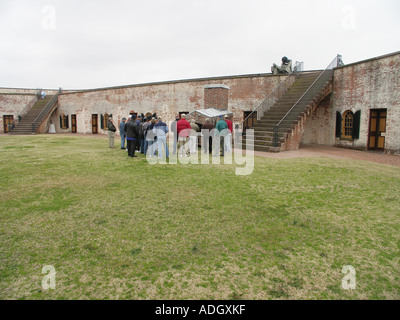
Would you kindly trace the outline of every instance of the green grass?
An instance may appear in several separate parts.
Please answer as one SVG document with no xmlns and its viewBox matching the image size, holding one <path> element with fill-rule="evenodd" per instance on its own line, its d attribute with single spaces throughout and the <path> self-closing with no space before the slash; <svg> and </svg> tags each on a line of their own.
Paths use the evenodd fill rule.
<svg viewBox="0 0 400 320">
<path fill-rule="evenodd" d="M 108 141 L 101 138 L 39 135 L 31 137 L 0 136 L 0 299 L 234 299 L 400 299 L 400 169 L 364 161 L 317 158 L 278 160 L 256 157 L 254 174 L 247 176 L 235 176 L 235 165 L 149 165 L 143 156 L 133 159 L 127 157 L 126 151 L 107 148 Z M 352 265 L 356 270 L 357 289 L 348 291 L 341 289 L 344 265 Z M 56 270 L 56 290 L 42 290 L 42 267 L 52 264 Z"/>
</svg>

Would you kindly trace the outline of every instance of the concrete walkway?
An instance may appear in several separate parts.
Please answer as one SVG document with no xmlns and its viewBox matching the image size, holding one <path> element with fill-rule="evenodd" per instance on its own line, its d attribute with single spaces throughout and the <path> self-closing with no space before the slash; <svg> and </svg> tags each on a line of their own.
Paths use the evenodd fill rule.
<svg viewBox="0 0 400 320">
<path fill-rule="evenodd" d="M 381 152 L 363 151 L 320 145 L 312 145 L 310 146 L 304 147 L 298 150 L 278 153 L 273 153 L 255 152 L 255 155 L 265 157 L 277 159 L 305 158 L 316 157 L 324 157 L 340 159 L 353 159 L 362 160 L 394 166 L 400 167 L 400 156 L 391 155 L 385 154 Z"/>
</svg>

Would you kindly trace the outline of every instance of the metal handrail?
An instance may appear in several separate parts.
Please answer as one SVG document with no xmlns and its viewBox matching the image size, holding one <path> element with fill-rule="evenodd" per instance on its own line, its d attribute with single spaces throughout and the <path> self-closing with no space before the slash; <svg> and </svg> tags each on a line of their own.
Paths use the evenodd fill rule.
<svg viewBox="0 0 400 320">
<path fill-rule="evenodd" d="M 35 132 L 35 129 L 36 123 L 40 117 L 42 117 L 43 114 L 47 114 L 52 107 L 54 106 L 58 99 L 58 94 L 57 94 L 53 96 L 53 97 L 46 105 L 33 122 L 32 125 L 32 132 Z"/>
<path fill-rule="evenodd" d="M 337 55 L 335 58 L 328 66 L 317 78 L 303 94 L 300 98 L 285 115 L 278 123 L 274 128 L 274 140 L 273 138 L 274 143 L 274 147 L 278 146 L 279 127 L 282 123 L 292 111 L 299 103 L 304 97 L 318 81 L 322 76 L 324 74 L 329 70 L 331 70 L 338 66 L 342 63 L 341 56 L 342 55 Z"/>
<path fill-rule="evenodd" d="M 242 130 L 244 125 L 248 119 L 253 118 L 254 120 L 254 115 L 270 98 L 274 93 L 278 91 L 294 73 L 298 73 L 296 72 L 298 71 L 294 70 L 267 96 L 263 101 L 263 102 L 256 107 L 242 122 L 242 123 L 236 126 L 236 129 L 239 129 L 241 126 Z M 262 117 L 258 117 L 256 118 L 260 118 Z"/>
</svg>

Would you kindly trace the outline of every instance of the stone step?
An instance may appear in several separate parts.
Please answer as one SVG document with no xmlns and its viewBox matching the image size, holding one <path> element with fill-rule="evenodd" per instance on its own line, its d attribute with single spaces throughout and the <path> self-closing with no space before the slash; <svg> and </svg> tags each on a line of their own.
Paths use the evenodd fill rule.
<svg viewBox="0 0 400 320">
<path fill-rule="evenodd" d="M 36 102 L 32 108 L 28 112 L 21 120 L 15 129 L 10 132 L 10 134 L 32 134 L 32 126 L 35 120 L 38 120 L 38 122 L 33 129 L 36 130 L 40 125 L 43 119 L 48 115 L 44 114 L 39 117 L 39 116 L 44 109 L 52 99 L 54 96 L 45 96 L 45 99 L 41 99 Z"/>
<path fill-rule="evenodd" d="M 252 145 L 257 146 L 270 146 L 268 147 L 274 146 L 273 138 L 268 140 L 257 140 L 251 141 L 243 140 L 243 143 Z M 279 139 L 278 142 L 278 144 L 282 144 L 280 143 L 284 142 L 284 139 Z"/>
<path fill-rule="evenodd" d="M 276 102 L 255 124 L 252 128 L 254 131 L 254 141 L 248 141 L 256 150 L 269 152 L 271 150 L 275 152 L 279 150 L 281 145 L 287 137 L 289 132 L 296 127 L 299 121 L 304 115 L 309 107 L 315 102 L 332 79 L 333 72 L 327 72 L 321 75 L 321 71 L 317 72 L 301 73 L 279 101 Z M 274 147 L 274 129 L 279 122 L 278 135 L 279 139 L 278 148 Z M 313 88 L 309 89 L 312 84 L 314 84 Z M 243 144 L 246 145 L 246 139 Z"/>
<path fill-rule="evenodd" d="M 253 127 L 253 129 L 255 132 L 256 133 L 269 132 L 273 133 L 275 128 L 277 124 L 273 125 L 260 127 Z M 285 133 L 297 125 L 297 122 L 292 124 L 279 125 L 279 129 L 278 132 Z"/>
<path fill-rule="evenodd" d="M 261 120 L 257 121 L 257 125 L 263 125 L 261 126 L 269 125 L 277 123 L 278 122 L 270 118 L 269 119 Z M 287 118 L 281 123 L 295 123 L 293 122 L 297 121 L 297 117 L 296 119 L 287 119 Z"/>
<path fill-rule="evenodd" d="M 276 116 L 270 115 L 272 116 L 268 119 L 270 120 L 265 120 L 262 122 L 257 122 L 253 127 L 253 129 L 260 128 L 264 128 L 267 126 L 274 126 L 278 124 L 283 118 L 283 116 Z M 284 119 L 281 124 L 290 124 L 295 123 L 301 119 L 301 115 L 290 115 Z"/>
<path fill-rule="evenodd" d="M 267 140 L 273 137 L 274 136 L 274 132 L 269 132 L 265 131 L 267 132 L 255 132 L 254 135 L 254 139 L 259 140 L 267 139 Z M 287 133 L 286 131 L 280 131 L 282 132 L 278 132 L 278 135 L 279 139 L 284 139 L 284 138 Z"/>
<path fill-rule="evenodd" d="M 258 146 L 250 145 L 251 147 L 254 151 L 265 152 L 271 152 L 271 149 L 274 148 L 271 144 L 271 146 Z M 248 145 L 244 144 L 242 145 L 242 149 L 246 149 Z M 278 144 L 278 148 L 280 148 L 280 146 L 282 145 Z"/>
</svg>

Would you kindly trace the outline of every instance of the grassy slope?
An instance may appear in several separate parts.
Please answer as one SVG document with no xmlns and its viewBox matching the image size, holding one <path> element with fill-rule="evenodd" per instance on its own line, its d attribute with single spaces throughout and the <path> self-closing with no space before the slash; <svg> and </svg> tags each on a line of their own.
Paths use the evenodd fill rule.
<svg viewBox="0 0 400 320">
<path fill-rule="evenodd" d="M 400 247 L 400 172 L 398 168 L 361 161 L 327 159 L 323 158 L 280 160 L 257 158 L 255 171 L 251 176 L 241 177 L 235 175 L 234 166 L 210 165 L 149 165 L 144 158 L 131 159 L 120 149 L 109 150 L 106 139 L 47 136 L 19 137 L 2 136 L 0 140 L 0 224 L 0 299 L 11 299 L 400 299 L 399 251 Z M 342 268 L 346 265 L 353 265 L 357 272 L 357 289 L 352 291 L 341 290 Z M 57 290 L 41 290 L 42 268 L 53 264 L 57 271 Z"/>
</svg>

